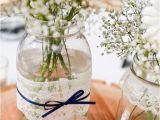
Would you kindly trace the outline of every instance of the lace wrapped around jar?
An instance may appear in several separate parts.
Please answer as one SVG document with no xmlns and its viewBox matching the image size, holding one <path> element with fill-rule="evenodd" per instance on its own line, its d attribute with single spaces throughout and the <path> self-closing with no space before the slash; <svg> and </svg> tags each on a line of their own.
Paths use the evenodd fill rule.
<svg viewBox="0 0 160 120">
<path fill-rule="evenodd" d="M 141 60 L 140 56 L 136 55 L 134 57 L 134 61 L 131 67 L 123 76 L 121 80 L 121 85 L 124 93 L 127 97 L 130 103 L 129 103 L 128 107 L 122 116 L 121 120 L 131 120 L 138 117 L 146 112 L 150 111 L 153 115 L 156 118 L 153 120 L 159 120 L 160 114 L 160 71 L 155 71 L 151 69 L 147 69 L 143 66 L 140 65 Z M 139 113 L 137 115 L 139 116 L 135 116 L 131 119 L 133 112 L 140 108 L 141 109 Z"/>
<path fill-rule="evenodd" d="M 79 99 L 90 94 L 91 76 L 91 54 L 90 49 L 86 40 L 80 30 L 81 26 L 73 25 L 65 30 L 63 35 L 52 32 L 52 35 L 46 29 L 52 30 L 55 28 L 46 27 L 45 21 L 38 21 L 33 19 L 28 21 L 27 27 L 28 35 L 25 40 L 21 41 L 18 48 L 17 57 L 17 86 L 18 90 L 17 95 L 17 103 L 18 109 L 23 112 L 27 119 L 32 120 L 70 120 L 75 115 L 86 116 L 88 111 L 89 105 L 65 105 L 61 107 L 44 118 L 41 118 L 44 114 L 54 108 L 51 107 L 47 108 L 43 106 L 37 106 L 28 101 L 30 100 L 39 103 L 47 104 L 47 102 L 53 104 L 58 103 L 53 101 L 66 102 L 73 94 L 80 90 L 84 90 L 84 93 Z M 90 97 L 89 96 L 86 98 L 84 98 L 84 101 L 89 101 Z M 37 24 L 40 27 L 37 30 Z M 49 60 L 49 65 L 47 64 Z M 51 36 L 48 36 L 49 33 Z"/>
</svg>

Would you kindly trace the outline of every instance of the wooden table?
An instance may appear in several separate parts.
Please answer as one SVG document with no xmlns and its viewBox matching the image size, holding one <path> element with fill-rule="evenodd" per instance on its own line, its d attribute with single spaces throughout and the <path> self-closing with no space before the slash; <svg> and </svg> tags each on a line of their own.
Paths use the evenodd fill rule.
<svg viewBox="0 0 160 120">
<path fill-rule="evenodd" d="M 90 120 L 119 120 L 120 117 L 126 105 L 127 101 L 123 96 L 122 98 L 122 92 L 119 86 L 115 84 L 109 85 L 102 81 L 94 81 L 92 85 L 92 89 L 91 98 L 92 101 L 96 101 L 96 105 L 91 105 L 90 108 L 88 118 Z M 0 105 L 1 107 L 0 120 L 22 120 L 22 113 L 21 115 L 16 106 L 16 92 L 15 85 L 14 85 L 7 87 L 0 90 Z M 87 118 L 85 118 L 78 118 L 75 120 L 83 120 Z M 142 120 L 143 117 L 138 120 Z M 137 120 L 139 119 L 135 119 Z"/>
</svg>

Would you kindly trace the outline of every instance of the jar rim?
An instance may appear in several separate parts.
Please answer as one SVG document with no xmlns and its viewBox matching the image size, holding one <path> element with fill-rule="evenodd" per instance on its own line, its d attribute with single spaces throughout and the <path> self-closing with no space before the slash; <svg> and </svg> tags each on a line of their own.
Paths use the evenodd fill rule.
<svg viewBox="0 0 160 120">
<path fill-rule="evenodd" d="M 43 38 L 56 38 L 54 39 L 63 38 L 67 38 L 72 37 L 78 34 L 81 30 L 83 26 L 80 24 L 74 23 L 68 26 L 62 27 L 60 27 L 66 30 L 72 29 L 73 28 L 77 28 L 76 31 L 72 32 L 73 33 L 69 33 L 62 35 L 55 36 L 53 35 L 46 35 L 36 32 L 34 32 L 31 30 L 30 29 L 27 24 L 26 26 L 27 32 L 32 35 L 37 36 Z M 49 21 L 42 20 L 36 19 L 32 17 L 26 17 L 26 21 L 36 21 L 40 23 L 48 23 Z"/>
<path fill-rule="evenodd" d="M 143 67 L 136 61 L 139 60 L 139 57 L 137 57 L 141 55 L 137 53 L 136 52 L 133 58 L 134 63 L 143 70 L 147 71 L 151 73 L 160 74 L 160 70 L 159 72 L 157 72 L 152 69 L 148 69 L 145 67 Z M 148 60 L 150 59 L 146 60 L 147 61 L 154 61 L 152 59 Z M 160 62 L 160 59 L 157 60 Z"/>
<path fill-rule="evenodd" d="M 27 30 L 28 33 L 34 36 L 36 36 L 42 38 L 51 38 L 58 39 L 62 38 L 60 39 L 65 38 L 69 38 L 75 36 L 79 33 L 79 31 L 75 32 L 76 33 L 66 35 L 54 36 L 46 36 L 41 34 L 35 33 L 30 32 L 32 31 Z"/>
<path fill-rule="evenodd" d="M 160 88 L 160 84 L 158 84 L 154 82 L 147 80 L 139 76 L 138 77 L 133 68 L 133 63 L 130 68 L 130 70 L 136 78 L 137 78 L 143 82 L 143 83 L 152 85 L 156 87 Z"/>
</svg>

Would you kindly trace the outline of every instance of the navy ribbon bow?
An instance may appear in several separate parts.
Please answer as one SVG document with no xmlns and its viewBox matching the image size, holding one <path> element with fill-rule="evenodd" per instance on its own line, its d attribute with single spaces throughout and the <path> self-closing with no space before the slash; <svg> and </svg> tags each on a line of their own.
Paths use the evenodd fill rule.
<svg viewBox="0 0 160 120">
<path fill-rule="evenodd" d="M 48 112 L 42 115 L 43 118 L 54 112 L 62 107 L 66 105 L 73 104 L 96 104 L 96 102 L 81 101 L 87 98 L 90 94 L 90 93 L 87 95 L 81 98 L 80 98 L 84 93 L 84 91 L 82 90 L 80 90 L 73 94 L 66 102 L 54 101 L 49 101 L 45 102 L 45 104 L 38 103 L 33 101 L 29 99 L 24 96 L 23 95 L 19 90 L 17 87 L 17 91 L 22 98 L 28 102 L 34 105 L 44 107 L 44 110 L 48 110 Z"/>
</svg>

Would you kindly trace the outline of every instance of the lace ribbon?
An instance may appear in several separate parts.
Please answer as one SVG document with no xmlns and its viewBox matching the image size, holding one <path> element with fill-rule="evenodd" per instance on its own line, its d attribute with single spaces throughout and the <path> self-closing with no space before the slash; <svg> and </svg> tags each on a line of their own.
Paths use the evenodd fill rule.
<svg viewBox="0 0 160 120">
<path fill-rule="evenodd" d="M 86 96 L 85 96 L 81 98 L 80 98 L 84 93 L 84 91 L 82 90 L 80 90 L 73 94 L 68 100 L 64 102 L 56 101 L 48 101 L 44 103 L 45 104 L 35 102 L 27 98 L 19 91 L 18 87 L 17 86 L 17 91 L 22 98 L 28 102 L 34 105 L 44 107 L 44 110 L 49 110 L 48 112 L 42 115 L 43 118 L 54 112 L 62 107 L 66 105 L 73 104 L 96 104 L 96 102 L 82 101 L 83 100 L 87 98 L 90 94 L 89 92 Z M 56 104 L 53 104 L 54 103 Z"/>
</svg>

